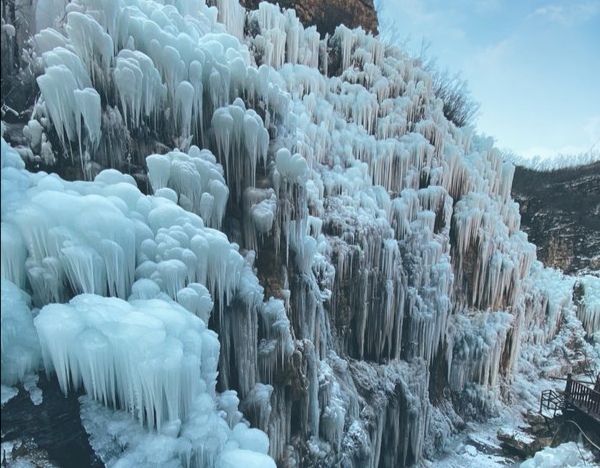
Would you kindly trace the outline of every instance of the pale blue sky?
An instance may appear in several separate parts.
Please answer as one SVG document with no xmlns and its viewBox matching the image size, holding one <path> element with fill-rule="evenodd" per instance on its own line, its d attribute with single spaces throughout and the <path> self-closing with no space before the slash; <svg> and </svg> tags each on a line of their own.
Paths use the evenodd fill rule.
<svg viewBox="0 0 600 468">
<path fill-rule="evenodd" d="M 510 149 L 528 158 L 535 155 L 550 156 L 557 153 L 572 154 L 600 148 L 600 0 L 381 0 L 384 16 L 396 22 L 396 38 L 410 36 L 409 48 L 418 51 L 423 38 L 430 43 L 429 55 L 438 57 L 438 64 L 461 73 L 467 81 L 475 99 L 481 103 L 481 111 L 476 123 L 478 131 L 494 137 L 498 147 Z"/>
</svg>

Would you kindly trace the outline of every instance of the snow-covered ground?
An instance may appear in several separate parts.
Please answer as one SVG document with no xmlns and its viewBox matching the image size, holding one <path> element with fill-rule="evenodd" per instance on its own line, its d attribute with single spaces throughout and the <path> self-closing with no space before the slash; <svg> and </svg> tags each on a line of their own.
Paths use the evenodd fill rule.
<svg viewBox="0 0 600 468">
<path fill-rule="evenodd" d="M 499 416 L 482 423 L 470 423 L 465 431 L 454 438 L 447 446 L 447 455 L 424 466 L 444 468 L 490 468 L 512 466 L 519 466 L 523 468 L 552 468 L 590 466 L 600 466 L 600 461 L 582 443 L 568 442 L 554 448 L 548 447 L 538 452 L 530 459 L 522 462 L 503 454 L 497 435 L 500 431 L 522 438 L 532 437 L 526 432 L 528 425 L 524 416 L 527 411 L 538 412 L 541 393 L 545 390 L 563 391 L 565 386 L 565 381 L 553 377 L 561 375 L 579 360 L 587 358 L 592 369 L 597 373 L 600 368 L 600 353 L 584 339 L 585 331 L 572 309 L 565 312 L 564 321 L 560 331 L 552 341 L 546 344 L 527 344 L 522 351 L 518 363 L 518 367 L 507 403 L 499 403 Z M 582 381 L 590 381 L 590 376 L 579 374 L 574 377 Z"/>
<path fill-rule="evenodd" d="M 580 442 L 566 442 L 554 448 L 547 447 L 537 452 L 535 456 L 525 461 L 521 460 L 517 457 L 512 458 L 504 453 L 497 437 L 498 431 L 513 434 L 526 442 L 533 437 L 522 430 L 528 425 L 524 420 L 522 412 L 525 408 L 519 405 L 505 407 L 503 415 L 482 423 L 469 424 L 467 431 L 452 439 L 447 448 L 447 454 L 436 461 L 423 463 L 426 467 L 449 468 L 494 468 L 511 466 L 525 468 L 552 468 L 589 466 L 599 466 L 599 460 L 594 458 L 594 454 Z M 540 394 L 543 385 L 540 385 Z"/>
<path fill-rule="evenodd" d="M 467 442 L 458 446 L 458 452 L 427 466 L 442 468 L 496 468 L 500 467 L 543 468 L 584 467 L 599 466 L 592 453 L 573 441 L 562 444 L 555 448 L 548 447 L 536 453 L 534 457 L 521 463 L 509 458 L 487 454 L 478 450 L 475 446 Z"/>
</svg>

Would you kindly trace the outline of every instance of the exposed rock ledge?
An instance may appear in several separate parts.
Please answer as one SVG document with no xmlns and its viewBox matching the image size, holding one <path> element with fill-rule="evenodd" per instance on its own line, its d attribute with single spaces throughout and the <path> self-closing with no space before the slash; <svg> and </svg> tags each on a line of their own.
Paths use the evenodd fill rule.
<svg viewBox="0 0 600 468">
<path fill-rule="evenodd" d="M 271 3 L 277 3 L 283 8 L 292 8 L 296 10 L 297 15 L 305 26 L 315 25 L 322 37 L 327 33 L 331 35 L 339 24 L 343 24 L 351 29 L 359 27 L 376 35 L 378 25 L 377 14 L 372 0 L 281 0 L 277 1 L 267 0 Z M 240 4 L 249 9 L 257 9 L 261 0 L 240 0 Z"/>
</svg>

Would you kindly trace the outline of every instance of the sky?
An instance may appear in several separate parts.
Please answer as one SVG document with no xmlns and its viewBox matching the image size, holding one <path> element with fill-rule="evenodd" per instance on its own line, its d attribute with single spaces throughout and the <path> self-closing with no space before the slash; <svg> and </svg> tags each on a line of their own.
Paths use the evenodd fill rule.
<svg viewBox="0 0 600 468">
<path fill-rule="evenodd" d="M 380 29 L 401 41 L 408 38 L 407 47 L 413 52 L 418 52 L 424 39 L 429 45 L 427 56 L 435 57 L 442 68 L 461 73 L 468 83 L 474 99 L 482 105 L 475 125 L 479 132 L 494 137 L 499 148 L 508 149 L 523 157 L 565 155 L 600 150 L 600 0 L 375 0 L 379 12 Z"/>
</svg>

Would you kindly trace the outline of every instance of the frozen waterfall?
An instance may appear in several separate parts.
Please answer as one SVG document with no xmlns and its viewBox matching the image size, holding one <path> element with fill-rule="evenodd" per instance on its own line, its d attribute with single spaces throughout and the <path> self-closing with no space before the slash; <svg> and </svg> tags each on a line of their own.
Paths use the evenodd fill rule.
<svg viewBox="0 0 600 468">
<path fill-rule="evenodd" d="M 573 309 L 573 281 L 543 268 L 520 226 L 518 207 L 509 197 L 514 169 L 489 140 L 447 121 L 432 91 L 431 78 L 414 59 L 359 29 L 338 28 L 333 36 L 321 38 L 314 27 L 304 27 L 293 12 L 264 2 L 248 13 L 235 1 L 75 0 L 62 8 L 52 0 L 40 0 L 36 5 L 45 26 L 56 21 L 43 16 L 56 11 L 60 27 L 37 31 L 31 56 L 41 96 L 24 131 L 30 142 L 29 163 L 73 165 L 83 180 L 66 181 L 54 174 L 28 172 L 21 156 L 2 139 L 2 393 L 42 372 L 56 377 L 64 393 L 84 388 L 81 416 L 96 452 L 108 466 L 299 466 L 389 467 L 414 464 L 442 447 L 454 426 L 431 424 L 447 403 L 462 415 L 468 405 L 492 414 L 501 383 L 511 381 L 521 343 L 549 341 L 556 334 L 564 311 Z M 600 333 L 597 277 L 578 282 L 583 298 L 577 312 L 590 337 Z"/>
</svg>

